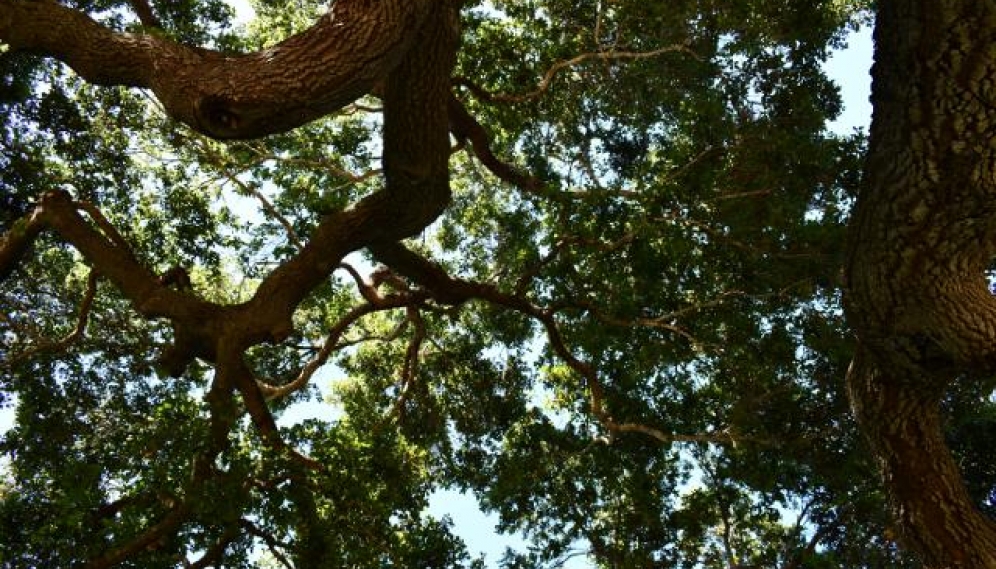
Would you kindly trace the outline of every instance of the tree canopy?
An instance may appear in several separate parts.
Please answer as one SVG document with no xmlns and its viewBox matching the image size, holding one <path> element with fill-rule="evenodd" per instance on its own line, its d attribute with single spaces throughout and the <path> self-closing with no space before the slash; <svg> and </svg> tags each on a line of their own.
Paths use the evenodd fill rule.
<svg viewBox="0 0 996 569">
<path fill-rule="evenodd" d="M 996 6 L 972 0 L 697 1 L 429 0 L 253 0 L 256 19 L 239 26 L 222 0 L 0 0 L 0 404 L 14 409 L 16 425 L 0 439 L 0 565 L 14 567 L 485 567 L 460 540 L 451 520 L 427 512 L 428 497 L 441 488 L 467 492 L 531 545 L 500 560 L 501 567 L 557 567 L 580 555 L 599 567 L 762 568 L 996 567 L 996 402 L 996 305 L 985 280 L 996 246 L 994 125 Z M 822 64 L 852 29 L 874 22 L 876 38 L 872 129 L 844 136 L 827 131 L 842 103 Z M 326 403 L 314 418 L 285 421 L 301 403 Z"/>
</svg>

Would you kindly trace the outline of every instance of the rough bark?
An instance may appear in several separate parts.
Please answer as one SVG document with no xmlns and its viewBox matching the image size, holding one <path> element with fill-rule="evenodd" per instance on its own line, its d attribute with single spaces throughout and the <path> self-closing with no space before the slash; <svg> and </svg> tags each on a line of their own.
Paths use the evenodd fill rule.
<svg viewBox="0 0 996 569">
<path fill-rule="evenodd" d="M 878 459 L 906 544 L 919 553 L 928 567 L 996 567 L 996 526 L 978 512 L 970 500 L 943 436 L 938 406 L 944 391 L 971 370 L 992 370 L 996 361 L 996 306 L 983 274 L 993 256 L 996 215 L 996 105 L 996 57 L 996 5 L 974 0 L 948 0 L 927 3 L 916 0 L 884 0 L 878 3 L 872 101 L 874 109 L 864 190 L 857 201 L 851 223 L 846 298 L 847 317 L 860 342 L 847 380 L 854 412 Z"/>
<path fill-rule="evenodd" d="M 237 67 L 219 54 L 208 54 L 216 66 L 193 61 L 201 52 L 155 38 L 112 33 L 81 14 L 46 1 L 0 0 L 0 37 L 17 47 L 36 49 L 98 75 L 87 79 L 129 85 L 158 80 L 166 91 L 186 101 L 178 109 L 166 104 L 173 117 L 187 121 L 186 105 L 196 107 L 204 97 L 243 87 L 266 95 L 262 99 L 243 99 L 263 126 L 240 123 L 239 135 L 259 134 L 260 129 L 289 130 L 297 121 L 286 122 L 298 98 L 316 97 L 319 103 L 308 112 L 328 111 L 331 99 L 320 100 L 314 85 L 307 85 L 306 93 L 297 93 L 280 79 L 303 74 L 335 95 L 335 105 L 345 104 L 360 94 L 355 86 L 385 82 L 384 188 L 351 208 L 325 217 L 301 251 L 265 278 L 252 300 L 241 306 L 218 306 L 164 287 L 120 245 L 85 222 L 68 195 L 55 191 L 42 203 L 25 231 L 0 241 L 0 274 L 8 274 L 43 224 L 77 247 L 86 259 L 111 280 L 146 317 L 168 317 L 175 326 L 175 345 L 162 357 L 169 373 L 178 374 L 195 356 L 214 362 L 221 340 L 242 349 L 261 342 L 283 340 L 291 331 L 291 315 L 299 302 L 337 267 L 343 255 L 374 242 L 392 242 L 418 233 L 442 212 L 449 200 L 447 108 L 451 70 L 460 33 L 456 2 L 398 2 L 399 8 L 390 8 L 391 2 L 340 1 L 314 28 L 272 49 L 240 59 Z M 190 66 L 175 68 L 180 75 L 208 74 L 202 91 L 188 91 L 183 79 L 159 78 L 162 69 L 186 59 Z M 412 48 L 386 57 L 384 33 L 395 30 L 394 43 Z M 73 40 L 57 43 L 61 31 Z M 105 58 L 120 65 L 96 65 Z M 402 63 L 386 69 L 385 59 Z M 429 8 L 412 11 L 423 3 Z"/>
<path fill-rule="evenodd" d="M 145 318 L 169 318 L 174 330 L 174 342 L 159 361 L 169 374 L 180 375 L 195 357 L 215 364 L 216 372 L 206 399 L 211 410 L 211 430 L 205 451 L 193 465 L 193 479 L 200 480 L 226 442 L 237 417 L 236 393 L 268 446 L 303 459 L 283 444 L 254 374 L 243 358 L 246 350 L 255 344 L 284 340 L 292 330 L 292 315 L 298 304 L 330 275 L 350 251 L 376 244 L 388 244 L 418 233 L 441 213 L 450 201 L 448 172 L 450 76 L 459 37 L 457 0 L 336 0 L 330 13 L 309 30 L 263 52 L 236 57 L 182 46 L 156 37 L 114 33 L 83 15 L 46 0 L 0 0 L 0 39 L 18 49 L 33 51 L 62 60 L 92 83 L 151 87 L 170 115 L 214 138 L 247 137 L 286 130 L 339 108 L 367 92 L 375 84 L 384 86 L 384 188 L 351 208 L 325 217 L 299 252 L 265 277 L 251 301 L 238 305 L 221 305 L 199 299 L 189 290 L 172 290 L 137 260 L 117 231 L 101 218 L 90 224 L 78 211 L 95 209 L 62 191 L 47 192 L 33 213 L 0 241 L 0 280 L 9 276 L 41 231 L 53 231 L 79 250 L 83 257 L 125 295 Z M 177 531 L 188 512 L 179 508 L 132 541 L 113 547 L 106 556 L 91 561 L 94 567 L 110 566 L 143 551 L 146 542 Z M 306 458 L 298 464 L 308 468 L 321 468 Z M 191 486 L 189 500 L 202 489 Z"/>
<path fill-rule="evenodd" d="M 113 32 L 81 13 L 48 0 L 0 0 L 0 40 L 17 49 L 55 57 L 72 67 L 81 77 L 94 84 L 151 88 L 171 116 L 208 135 L 218 138 L 250 138 L 288 130 L 336 110 L 370 91 L 406 55 L 435 3 L 430 0 L 336 0 L 327 14 L 309 29 L 263 51 L 241 55 L 231 55 L 182 45 L 158 36 Z"/>
</svg>

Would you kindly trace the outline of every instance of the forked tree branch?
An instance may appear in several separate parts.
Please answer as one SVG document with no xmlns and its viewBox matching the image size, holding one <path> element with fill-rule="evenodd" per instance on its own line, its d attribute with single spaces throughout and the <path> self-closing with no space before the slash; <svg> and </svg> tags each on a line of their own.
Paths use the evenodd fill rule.
<svg viewBox="0 0 996 569">
<path fill-rule="evenodd" d="M 281 543 L 271 534 L 263 530 L 250 521 L 245 519 L 240 519 L 240 526 L 250 534 L 262 540 L 266 545 L 271 555 L 287 569 L 294 569 L 293 565 L 290 561 L 279 549 L 288 547 Z"/>
<path fill-rule="evenodd" d="M 344 346 L 340 341 L 348 328 L 365 316 L 374 312 L 389 310 L 404 307 L 424 300 L 424 296 L 414 295 L 388 295 L 376 303 L 367 302 L 353 308 L 337 321 L 328 333 L 322 346 L 314 357 L 304 365 L 293 380 L 279 385 L 261 380 L 257 382 L 262 393 L 267 401 L 283 398 L 305 387 L 316 371 L 326 364 L 331 355 Z"/>
<path fill-rule="evenodd" d="M 325 216 L 302 248 L 263 279 L 250 302 L 225 307 L 164 286 L 133 254 L 111 225 L 98 212 L 90 211 L 93 224 L 78 214 L 81 207 L 63 190 L 45 193 L 36 210 L 0 240 L 0 278 L 9 275 L 42 230 L 51 230 L 73 246 L 147 318 L 169 317 L 174 330 L 174 343 L 160 359 L 169 374 L 180 375 L 195 357 L 214 364 L 215 373 L 207 396 L 209 426 L 203 451 L 194 458 L 190 483 L 178 506 L 136 537 L 91 561 L 89 567 L 108 567 L 129 558 L 175 533 L 188 516 L 205 480 L 215 475 L 215 459 L 228 447 L 231 431 L 246 410 L 266 444 L 290 455 L 297 467 L 324 468 L 286 445 L 281 438 L 263 392 L 244 359 L 246 349 L 259 343 L 283 341 L 293 330 L 292 315 L 297 306 L 330 275 L 346 254 L 375 242 L 388 242 L 414 235 L 435 219 L 449 203 L 447 102 L 458 37 L 458 2 L 434 0 L 338 0 L 314 28 L 262 52 L 236 58 L 180 46 L 157 37 L 113 33 L 82 14 L 48 0 L 0 0 L 0 40 L 18 49 L 50 54 L 70 64 L 89 82 L 151 87 L 171 115 L 214 137 L 245 137 L 286 130 L 349 103 L 376 83 L 384 83 L 384 189 L 360 201 L 351 208 Z M 400 294 L 383 297 L 384 304 L 411 302 Z M 240 394 L 244 410 L 235 403 Z"/>
<path fill-rule="evenodd" d="M 481 300 L 516 311 L 537 321 L 543 326 L 552 350 L 570 368 L 584 380 L 589 393 L 589 403 L 591 412 L 603 427 L 612 434 L 634 432 L 647 435 L 663 443 L 686 442 L 734 444 L 740 441 L 763 442 L 726 431 L 698 434 L 671 434 L 643 424 L 631 422 L 620 422 L 614 419 L 605 408 L 605 393 L 596 369 L 591 364 L 576 357 L 566 344 L 554 317 L 554 311 L 536 306 L 525 298 L 504 293 L 492 284 L 468 281 L 450 276 L 438 265 L 419 256 L 399 244 L 371 246 L 371 251 L 377 259 L 424 288 L 436 301 L 446 304 L 460 304 L 472 300 Z"/>
<path fill-rule="evenodd" d="M 218 138 L 250 138 L 287 130 L 333 112 L 369 92 L 396 65 L 413 44 L 435 3 L 430 0 L 388 0 L 373 3 L 362 0 L 338 0 L 314 26 L 263 51 L 235 56 L 184 46 L 157 35 L 118 33 L 104 27 L 85 14 L 49 0 L 0 0 L 0 40 L 16 49 L 58 58 L 91 83 L 149 88 L 155 93 L 170 115 L 204 134 Z"/>
</svg>

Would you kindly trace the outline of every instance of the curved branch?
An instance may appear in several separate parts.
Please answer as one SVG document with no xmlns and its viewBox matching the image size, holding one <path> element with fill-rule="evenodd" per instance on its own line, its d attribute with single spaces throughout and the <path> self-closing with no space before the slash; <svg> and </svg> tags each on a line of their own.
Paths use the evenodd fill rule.
<svg viewBox="0 0 996 569">
<path fill-rule="evenodd" d="M 388 416 L 397 418 L 399 423 L 404 420 L 405 406 L 413 390 L 420 357 L 421 347 L 426 337 L 426 326 L 417 308 L 410 306 L 408 308 L 407 321 L 413 322 L 414 332 L 407 348 L 401 374 L 401 385 L 400 392 L 394 403 Z"/>
<path fill-rule="evenodd" d="M 38 345 L 14 356 L 11 361 L 15 362 L 26 359 L 35 354 L 42 351 L 62 351 L 80 339 L 85 332 L 93 302 L 95 298 L 99 274 L 92 269 L 87 278 L 87 287 L 80 305 L 76 326 L 69 334 L 55 341 L 43 341 Z"/>
<path fill-rule="evenodd" d="M 500 179 L 528 193 L 543 196 L 544 184 L 540 179 L 528 174 L 505 162 L 496 156 L 491 148 L 491 140 L 489 135 L 482 125 L 470 113 L 461 101 L 454 96 L 449 96 L 448 109 L 451 131 L 458 141 L 469 140 L 474 154 L 492 173 Z"/>
<path fill-rule="evenodd" d="M 682 43 L 667 46 L 653 50 L 643 52 L 631 51 L 606 51 L 582 53 L 572 58 L 554 63 L 546 72 L 534 90 L 520 94 L 510 94 L 492 93 L 477 85 L 466 78 L 457 78 L 456 84 L 466 87 L 478 97 L 489 102 L 503 102 L 520 103 L 538 98 L 548 90 L 554 78 L 562 71 L 589 61 L 605 61 L 646 59 L 677 52 L 689 54 L 697 59 L 701 59 L 699 55 L 692 51 L 687 44 Z"/>
<path fill-rule="evenodd" d="M 902 531 L 904 544 L 923 556 L 926 567 L 996 567 L 996 524 L 976 508 L 962 480 L 961 473 L 944 439 L 939 403 L 934 397 L 910 389 L 904 377 L 892 377 L 880 371 L 865 347 L 859 347 L 847 375 L 847 387 L 855 417 L 876 455 Z"/>
<path fill-rule="evenodd" d="M 174 534 L 181 524 L 188 519 L 192 509 L 183 501 L 157 523 L 147 529 L 125 545 L 110 550 L 99 557 L 91 560 L 85 565 L 86 569 L 107 569 L 116 565 L 153 546 L 162 539 Z"/>
<path fill-rule="evenodd" d="M 401 274 L 424 287 L 434 299 L 445 304 L 459 304 L 474 299 L 479 299 L 513 310 L 536 320 L 543 326 L 553 352 L 584 380 L 589 391 L 590 410 L 602 426 L 611 433 L 637 432 L 650 436 L 663 443 L 682 442 L 706 442 L 735 444 L 740 441 L 763 442 L 749 437 L 743 437 L 727 431 L 692 435 L 670 434 L 646 425 L 629 422 L 617 422 L 604 408 L 604 389 L 598 377 L 597 371 L 591 364 L 576 357 L 568 347 L 555 320 L 553 311 L 536 306 L 525 298 L 504 293 L 492 284 L 467 281 L 450 276 L 439 266 L 419 256 L 399 244 L 371 246 L 371 251 L 378 260 L 388 265 Z"/>
<path fill-rule="evenodd" d="M 393 309 L 407 306 L 419 300 L 409 295 L 391 295 L 380 299 L 378 303 L 368 302 L 353 308 L 335 324 L 329 332 L 322 347 L 314 357 L 305 364 L 292 381 L 279 385 L 258 381 L 259 388 L 267 401 L 278 399 L 284 397 L 301 389 L 306 386 L 315 372 L 327 362 L 331 354 L 343 346 L 339 341 L 349 327 L 364 316 L 373 312 Z"/>
<path fill-rule="evenodd" d="M 281 543 L 271 534 L 263 530 L 250 521 L 243 518 L 240 521 L 240 526 L 249 533 L 265 542 L 271 555 L 285 567 L 288 569 L 293 569 L 293 565 L 288 558 L 278 550 L 282 547 L 286 549 L 287 545 Z"/>
<path fill-rule="evenodd" d="M 10 229 L 0 237 L 0 283 L 7 279 L 30 248 L 34 241 L 45 227 L 45 210 L 39 206 L 28 216 L 17 220 Z"/>
<path fill-rule="evenodd" d="M 413 42 L 435 3 L 430 0 L 401 0 L 370 2 L 363 0 L 336 0 L 327 14 L 307 30 L 260 52 L 235 56 L 184 46 L 158 36 L 112 32 L 82 13 L 59 5 L 51 0 L 0 0 L 0 40 L 17 49 L 54 57 L 64 62 L 90 83 L 149 88 L 155 93 L 171 116 L 214 138 L 250 138 L 285 131 L 343 107 L 366 93 L 397 64 Z"/>
</svg>

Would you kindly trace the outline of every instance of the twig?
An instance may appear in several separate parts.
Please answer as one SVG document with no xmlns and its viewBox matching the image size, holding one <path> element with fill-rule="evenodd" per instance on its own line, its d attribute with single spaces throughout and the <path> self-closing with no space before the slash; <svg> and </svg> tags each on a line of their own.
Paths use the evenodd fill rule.
<svg viewBox="0 0 996 569">
<path fill-rule="evenodd" d="M 87 287 L 79 308 L 79 315 L 73 331 L 61 338 L 52 342 L 42 341 L 37 345 L 26 349 L 12 358 L 8 365 L 24 360 L 38 353 L 45 351 L 60 351 L 64 350 L 80 339 L 84 335 L 95 296 L 99 275 L 96 270 L 90 270 L 87 279 Z"/>
<path fill-rule="evenodd" d="M 408 346 L 401 374 L 402 387 L 389 415 L 396 418 L 400 424 L 404 419 L 404 408 L 415 382 L 420 353 L 422 344 L 426 337 L 426 329 L 424 321 L 416 308 L 409 306 L 406 320 L 414 323 L 414 332 Z"/>
<path fill-rule="evenodd" d="M 357 174 L 349 171 L 344 168 L 325 159 L 310 159 L 298 157 L 281 156 L 265 150 L 256 145 L 244 144 L 243 146 L 253 152 L 256 156 L 254 163 L 259 164 L 268 161 L 273 161 L 296 166 L 302 166 L 327 170 L 337 177 L 354 183 L 358 183 L 379 175 L 384 171 L 380 169 L 373 169 Z"/>
<path fill-rule="evenodd" d="M 197 147 L 221 173 L 223 177 L 239 188 L 244 195 L 251 196 L 258 200 L 267 214 L 278 221 L 284 229 L 290 241 L 299 249 L 304 249 L 304 243 L 288 219 L 279 212 L 271 201 L 259 190 L 241 180 L 226 164 L 221 155 L 212 148 L 210 144 L 199 137 Z"/>
<path fill-rule="evenodd" d="M 249 520 L 241 519 L 239 525 L 249 533 L 259 538 L 265 542 L 270 552 L 276 560 L 282 564 L 288 569 L 294 569 L 293 565 L 286 556 L 281 553 L 277 548 L 287 548 L 287 545 L 279 542 L 268 532 L 264 531 Z"/>
<path fill-rule="evenodd" d="M 553 310 L 541 308 L 522 297 L 506 294 L 491 284 L 468 281 L 450 276 L 440 266 L 421 257 L 399 244 L 371 246 L 371 250 L 376 257 L 413 281 L 426 288 L 435 300 L 449 304 L 459 304 L 472 299 L 479 299 L 513 310 L 536 320 L 543 325 L 551 348 L 558 357 L 584 380 L 589 392 L 589 404 L 591 412 L 603 427 L 611 433 L 636 432 L 647 435 L 663 443 L 686 442 L 734 443 L 747 440 L 762 442 L 751 438 L 739 436 L 729 432 L 684 435 L 667 433 L 649 426 L 631 422 L 617 422 L 605 409 L 605 392 L 595 369 L 590 363 L 577 358 L 567 346 L 555 320 Z"/>
<path fill-rule="evenodd" d="M 664 54 L 680 52 L 688 54 L 697 59 L 702 59 L 686 44 L 675 44 L 646 52 L 626 51 L 607 51 L 583 53 L 570 59 L 558 61 L 549 68 L 535 89 L 529 92 L 515 95 L 509 94 L 491 93 L 467 79 L 462 77 L 456 79 L 455 83 L 466 87 L 477 96 L 489 102 L 501 102 L 522 103 L 539 97 L 547 91 L 556 75 L 564 70 L 588 61 L 636 60 L 657 57 Z"/>
</svg>

